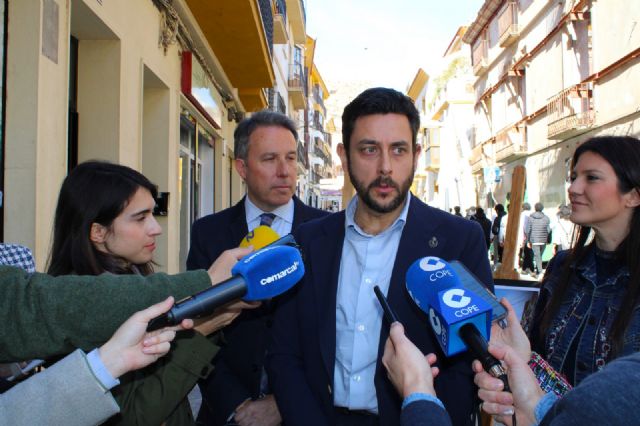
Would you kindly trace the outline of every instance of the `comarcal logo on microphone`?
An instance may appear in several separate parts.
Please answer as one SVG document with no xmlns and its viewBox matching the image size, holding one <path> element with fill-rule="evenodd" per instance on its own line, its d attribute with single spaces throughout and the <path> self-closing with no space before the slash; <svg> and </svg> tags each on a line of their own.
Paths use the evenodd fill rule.
<svg viewBox="0 0 640 426">
<path fill-rule="evenodd" d="M 299 266 L 299 262 L 295 261 L 292 265 L 279 272 L 272 275 L 264 278 L 260 280 L 260 284 L 264 286 L 275 282 L 291 274 L 297 270 Z"/>
</svg>

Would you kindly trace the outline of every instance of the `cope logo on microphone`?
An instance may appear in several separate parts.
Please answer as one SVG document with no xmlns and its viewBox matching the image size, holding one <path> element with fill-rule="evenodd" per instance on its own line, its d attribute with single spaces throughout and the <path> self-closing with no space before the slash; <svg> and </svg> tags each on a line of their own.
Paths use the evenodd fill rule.
<svg viewBox="0 0 640 426">
<path fill-rule="evenodd" d="M 471 298 L 464 295 L 465 293 L 463 289 L 455 288 L 447 291 L 443 294 L 442 299 L 444 303 L 448 306 L 452 308 L 463 308 L 467 306 L 471 302 Z"/>
<path fill-rule="evenodd" d="M 419 267 L 424 271 L 429 273 L 429 281 L 434 282 L 439 279 L 447 277 L 450 278 L 454 277 L 453 272 L 446 268 L 447 264 L 441 259 L 437 257 L 428 256 L 420 260 Z"/>
<path fill-rule="evenodd" d="M 437 257 L 429 256 L 430 257 L 425 257 L 421 259 L 419 264 L 421 269 L 427 272 L 431 272 L 439 270 L 445 267 L 446 265 L 441 259 Z"/>
<path fill-rule="evenodd" d="M 442 325 L 440 321 L 433 308 L 429 308 L 429 319 L 432 327 L 437 336 L 442 334 Z"/>
</svg>

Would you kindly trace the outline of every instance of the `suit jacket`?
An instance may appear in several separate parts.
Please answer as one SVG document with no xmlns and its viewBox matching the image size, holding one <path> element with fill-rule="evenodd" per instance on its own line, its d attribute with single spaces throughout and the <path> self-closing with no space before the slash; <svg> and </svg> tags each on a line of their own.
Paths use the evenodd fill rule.
<svg viewBox="0 0 640 426">
<path fill-rule="evenodd" d="M 447 412 L 434 402 L 425 400 L 417 400 L 407 405 L 402 411 L 400 425 L 403 426 L 419 426 L 423 425 L 436 426 L 451 426 L 451 421 Z"/>
<path fill-rule="evenodd" d="M 268 372 L 277 402 L 284 420 L 288 425 L 320 425 L 333 424 L 333 393 L 336 334 L 336 295 L 345 229 L 344 211 L 301 227 L 295 234 L 302 247 L 306 273 L 302 281 L 281 299 L 272 328 L 272 343 L 268 353 Z M 477 223 L 432 208 L 412 196 L 406 222 L 402 233 L 394 263 L 388 294 L 388 301 L 403 324 L 408 337 L 425 353 L 433 352 L 437 354 L 440 373 L 435 383 L 436 391 L 451 415 L 454 425 L 468 425 L 475 398 L 470 356 L 466 354 L 445 358 L 429 325 L 428 317 L 411 301 L 405 286 L 405 275 L 408 268 L 415 260 L 427 256 L 437 256 L 447 260 L 460 260 L 484 283 L 493 290 L 491 275 L 483 232 Z M 389 329 L 383 322 L 380 337 L 375 383 L 381 425 L 399 424 L 401 402 L 380 361 Z"/>
<path fill-rule="evenodd" d="M 91 369 L 82 351 L 77 350 L 44 371 L 18 384 L 0 396 L 0 418 L 3 424 L 9 424 L 14 426 L 47 424 L 56 425 L 82 425 L 99 424 L 120 410 L 118 405 L 109 392 L 99 383 Z"/>
<path fill-rule="evenodd" d="M 216 359 L 215 371 L 207 379 L 200 382 L 202 393 L 202 407 L 197 421 L 206 424 L 222 424 L 241 402 L 249 398 L 259 397 L 265 351 L 267 346 L 271 324 L 274 303 L 264 305 L 257 309 L 245 311 L 230 325 L 223 330 L 221 341 L 222 348 Z M 219 255 L 225 250 L 237 247 L 248 232 L 245 210 L 245 202 L 244 197 L 239 203 L 218 213 L 197 220 L 193 225 L 190 251 L 187 260 L 187 269 L 208 268 Z M 310 220 L 324 216 L 329 213 L 306 205 L 294 196 L 294 219 L 291 230 Z"/>
</svg>

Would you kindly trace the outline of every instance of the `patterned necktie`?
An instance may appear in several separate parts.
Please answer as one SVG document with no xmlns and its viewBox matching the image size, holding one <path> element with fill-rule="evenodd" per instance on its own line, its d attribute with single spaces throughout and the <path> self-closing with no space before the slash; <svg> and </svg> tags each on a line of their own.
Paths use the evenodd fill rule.
<svg viewBox="0 0 640 426">
<path fill-rule="evenodd" d="M 262 213 L 260 216 L 260 226 L 264 225 L 265 226 L 271 227 L 272 224 L 276 216 L 275 214 L 271 213 Z"/>
</svg>

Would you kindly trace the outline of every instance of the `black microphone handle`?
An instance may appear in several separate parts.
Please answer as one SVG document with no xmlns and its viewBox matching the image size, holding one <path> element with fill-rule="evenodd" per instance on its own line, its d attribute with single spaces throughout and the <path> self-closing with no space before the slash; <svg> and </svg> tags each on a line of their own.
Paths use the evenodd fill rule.
<svg viewBox="0 0 640 426">
<path fill-rule="evenodd" d="M 179 324 L 185 319 L 195 319 L 212 314 L 216 309 L 229 302 L 239 299 L 247 293 L 247 284 L 242 276 L 236 275 L 221 283 L 193 295 L 176 303 L 168 312 L 151 320 L 148 325 L 147 331 L 153 331 L 167 326 L 171 326 Z"/>
<path fill-rule="evenodd" d="M 504 391 L 510 392 L 507 374 L 499 360 L 488 352 L 488 344 L 485 338 L 473 324 L 469 323 L 462 326 L 459 330 L 458 334 L 472 354 L 481 362 L 485 371 L 489 372 L 492 376 L 498 378 L 503 381 L 504 387 Z"/>
</svg>

